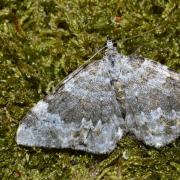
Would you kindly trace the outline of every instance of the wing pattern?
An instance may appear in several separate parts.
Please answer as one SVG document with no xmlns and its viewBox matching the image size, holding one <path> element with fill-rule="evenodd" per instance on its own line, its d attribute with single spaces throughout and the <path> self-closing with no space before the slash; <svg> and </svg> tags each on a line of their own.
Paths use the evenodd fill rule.
<svg viewBox="0 0 180 180">
<path fill-rule="evenodd" d="M 148 145 L 154 146 L 158 148 L 167 144 L 171 142 L 179 136 L 180 132 L 180 75 L 177 73 L 170 70 L 165 66 L 151 60 L 143 58 L 131 57 L 126 57 L 118 56 L 115 64 L 116 70 L 114 71 L 119 80 L 124 84 L 125 88 L 125 100 L 126 118 L 125 118 L 127 129 L 135 135 L 139 139 L 143 141 Z"/>
<path fill-rule="evenodd" d="M 17 130 L 16 140 L 18 144 L 28 146 L 33 146 L 53 148 L 69 148 L 86 151 L 94 153 L 106 153 L 112 151 L 118 142 L 126 132 L 130 132 L 146 144 L 157 148 L 167 144 L 179 137 L 180 133 L 180 75 L 168 69 L 167 67 L 148 59 L 121 55 L 116 50 L 110 41 L 105 55 L 101 60 L 91 63 L 69 75 L 66 80 L 57 87 L 55 91 L 37 103 L 25 117 Z"/>
<path fill-rule="evenodd" d="M 111 84 L 111 78 L 110 76 L 109 67 L 105 65 L 105 60 L 100 60 L 89 65 L 72 78 L 62 85 L 53 93 L 49 95 L 43 100 L 39 101 L 37 104 L 29 113 L 25 118 L 17 133 L 17 143 L 29 146 L 33 146 L 61 148 L 69 148 L 81 150 L 97 153 L 104 153 L 108 151 L 112 151 L 115 147 L 118 140 L 120 140 L 125 130 L 124 120 L 122 116 L 120 105 L 116 99 L 116 95 Z"/>
</svg>

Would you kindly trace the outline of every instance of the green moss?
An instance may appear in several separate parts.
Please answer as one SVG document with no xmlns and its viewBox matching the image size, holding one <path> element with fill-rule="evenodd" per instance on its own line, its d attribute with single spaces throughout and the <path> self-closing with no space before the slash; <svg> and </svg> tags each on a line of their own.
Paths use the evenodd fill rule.
<svg viewBox="0 0 180 180">
<path fill-rule="evenodd" d="M 180 17 L 180 8 L 178 0 L 163 0 L 145 1 L 131 0 L 89 1 L 83 0 L 79 1 L 75 0 L 70 1 L 60 0 L 30 0 L 19 1 L 7 0 L 1 0 L 0 5 L 0 179 L 93 179 L 178 179 L 180 176 L 179 166 L 180 166 L 179 140 L 159 150 L 145 146 L 141 143 L 127 136 L 120 141 L 117 148 L 110 155 L 93 155 L 82 152 L 67 150 L 48 150 L 37 148 L 27 148 L 17 146 L 15 142 L 15 134 L 19 123 L 30 108 L 39 100 L 56 86 L 59 81 L 83 63 L 102 47 L 108 35 L 117 41 L 119 52 L 126 54 L 132 54 L 141 55 L 158 61 L 178 71 L 180 70 L 180 45 L 179 41 Z M 100 58 L 103 55 L 97 55 L 96 58 Z"/>
</svg>

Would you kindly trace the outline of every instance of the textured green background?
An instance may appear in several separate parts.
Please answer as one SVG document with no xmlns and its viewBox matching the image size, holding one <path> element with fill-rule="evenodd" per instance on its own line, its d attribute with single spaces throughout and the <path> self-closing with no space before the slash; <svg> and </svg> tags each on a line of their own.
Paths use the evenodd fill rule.
<svg viewBox="0 0 180 180">
<path fill-rule="evenodd" d="M 15 142 L 15 134 L 19 123 L 30 108 L 45 95 L 54 88 L 57 83 L 75 69 L 82 64 L 104 45 L 107 35 L 115 39 L 118 45 L 118 51 L 124 54 L 132 54 L 141 55 L 158 61 L 178 71 L 180 70 L 180 9 L 179 0 L 107 0 L 103 1 L 91 0 L 0 0 L 0 179 L 30 179 L 34 180 L 45 179 L 133 179 L 176 179 L 180 178 L 180 140 L 158 150 L 144 145 L 132 138 L 127 136 L 120 141 L 116 149 L 110 155 L 94 155 L 76 151 L 66 150 L 49 150 L 38 148 L 27 148 L 17 146 Z M 95 59 L 102 57 L 100 53 Z"/>
</svg>

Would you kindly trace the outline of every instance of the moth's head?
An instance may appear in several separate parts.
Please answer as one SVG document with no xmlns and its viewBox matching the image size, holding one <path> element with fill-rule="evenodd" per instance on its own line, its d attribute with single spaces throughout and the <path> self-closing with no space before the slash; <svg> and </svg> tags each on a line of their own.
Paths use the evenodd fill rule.
<svg viewBox="0 0 180 180">
<path fill-rule="evenodd" d="M 117 47 L 117 45 L 111 38 L 107 37 L 106 46 L 107 49 L 115 49 L 113 48 Z"/>
</svg>

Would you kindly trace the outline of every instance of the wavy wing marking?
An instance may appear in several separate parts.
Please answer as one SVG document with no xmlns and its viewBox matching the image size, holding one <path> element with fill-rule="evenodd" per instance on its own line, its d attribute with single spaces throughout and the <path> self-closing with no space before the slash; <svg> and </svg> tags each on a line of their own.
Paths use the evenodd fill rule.
<svg viewBox="0 0 180 180">
<path fill-rule="evenodd" d="M 17 143 L 20 144 L 30 146 L 50 147 L 59 148 L 69 148 L 88 151 L 95 153 L 107 153 L 114 149 L 118 140 L 121 139 L 125 129 L 125 122 L 121 114 L 120 105 L 116 99 L 116 95 L 112 86 L 111 85 L 111 79 L 109 71 L 109 67 L 103 59 L 90 64 L 73 76 L 73 73 L 67 81 L 66 79 L 64 84 L 57 88 L 55 92 L 49 95 L 43 100 L 39 101 L 38 103 L 25 118 L 25 119 L 18 129 L 17 138 Z"/>
<path fill-rule="evenodd" d="M 125 86 L 126 102 L 126 123 L 128 128 L 130 132 L 134 133 L 137 138 L 143 141 L 147 144 L 152 146 L 159 147 L 163 146 L 171 142 L 177 138 L 180 134 L 180 75 L 177 73 L 170 70 L 165 66 L 150 60 L 142 58 L 128 57 L 118 57 L 116 63 L 116 70 L 115 72 L 121 82 L 122 80 Z"/>
</svg>

